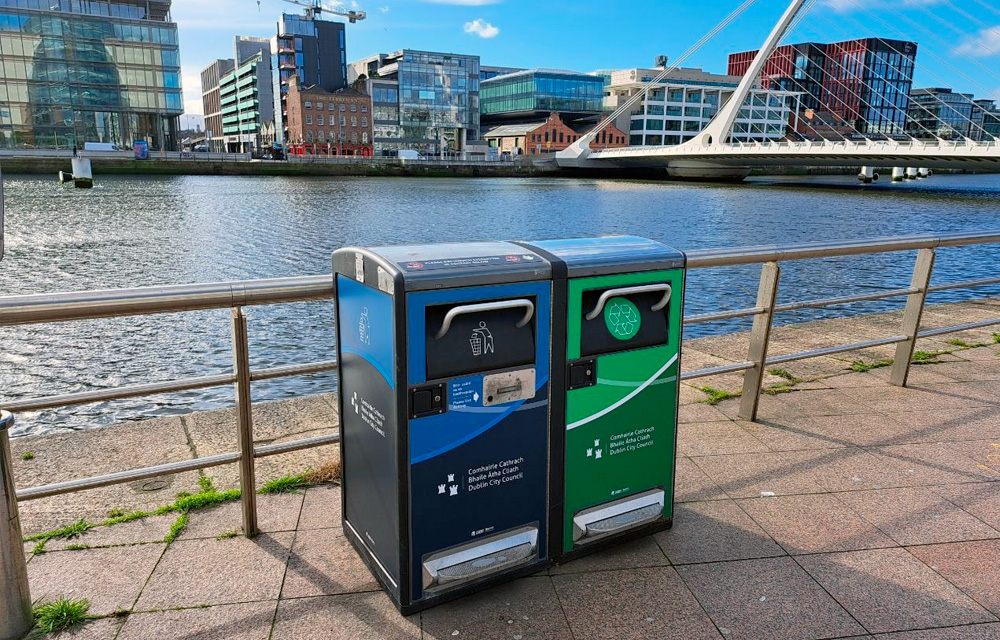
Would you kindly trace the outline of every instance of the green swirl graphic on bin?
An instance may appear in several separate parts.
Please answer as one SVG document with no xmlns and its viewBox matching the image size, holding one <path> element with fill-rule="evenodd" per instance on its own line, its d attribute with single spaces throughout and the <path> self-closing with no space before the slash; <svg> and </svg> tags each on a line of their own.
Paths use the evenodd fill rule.
<svg viewBox="0 0 1000 640">
<path fill-rule="evenodd" d="M 612 299 L 606 303 L 604 313 L 605 322 L 609 331 L 616 339 L 624 341 L 629 340 L 636 336 L 640 329 L 641 323 L 641 318 L 639 310 L 632 302 L 625 298 L 618 297 Z"/>
</svg>

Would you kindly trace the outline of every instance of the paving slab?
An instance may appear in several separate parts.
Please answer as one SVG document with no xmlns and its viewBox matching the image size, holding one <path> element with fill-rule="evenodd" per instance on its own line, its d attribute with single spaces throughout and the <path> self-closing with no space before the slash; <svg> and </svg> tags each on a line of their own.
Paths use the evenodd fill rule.
<svg viewBox="0 0 1000 640">
<path fill-rule="evenodd" d="M 732 500 L 681 504 L 675 508 L 674 524 L 672 529 L 654 534 L 654 538 L 674 565 L 786 555 L 779 545 Z"/>
<path fill-rule="evenodd" d="M 311 487 L 306 490 L 301 510 L 298 526 L 299 530 L 334 528 L 342 527 L 342 515 L 341 489 L 339 485 L 328 484 L 315 487 Z"/>
<path fill-rule="evenodd" d="M 913 545 L 999 538 L 999 532 L 953 504 L 930 488 L 914 487 L 871 491 L 842 493 L 836 496 L 851 509 L 901 545 Z"/>
<path fill-rule="evenodd" d="M 891 460 L 877 456 L 864 449 L 852 447 L 848 448 L 805 451 L 787 451 L 780 454 L 792 469 L 808 469 L 815 482 L 827 491 L 853 491 L 886 487 L 905 486 L 910 478 Z"/>
<path fill-rule="evenodd" d="M 764 444 L 770 451 L 787 451 L 838 448 L 852 446 L 820 426 L 816 426 L 816 421 L 825 418 L 811 418 L 797 417 L 771 420 L 760 420 L 756 422 L 738 422 L 742 429 Z M 841 422 L 848 419 L 838 416 L 824 419 Z"/>
<path fill-rule="evenodd" d="M 820 493 L 824 490 L 817 481 L 810 467 L 785 458 L 783 453 L 756 453 L 713 456 L 693 458 L 696 465 L 731 498 L 743 498 L 760 497 L 762 493 L 772 493 L 778 495 L 812 493 Z"/>
<path fill-rule="evenodd" d="M 922 411 L 971 408 L 989 405 L 987 401 L 964 396 L 960 392 L 956 393 L 946 385 L 933 385 L 928 387 L 900 387 L 888 386 L 883 388 L 853 387 L 841 389 L 851 404 L 863 406 L 867 409 L 858 413 L 878 413 L 887 414 L 910 411 Z"/>
<path fill-rule="evenodd" d="M 91 603 L 90 614 L 104 617 L 120 610 L 130 610 L 164 551 L 164 544 L 145 545 L 53 552 L 33 557 L 28 566 L 29 584 L 33 600 L 37 602 L 49 602 L 60 598 L 87 599 Z"/>
<path fill-rule="evenodd" d="M 676 569 L 726 638 L 745 640 L 811 640 L 815 638 L 831 638 L 862 634 L 865 630 L 790 557 L 684 566 Z"/>
<path fill-rule="evenodd" d="M 880 549 L 797 557 L 797 562 L 865 627 L 868 632 L 879 633 L 996 621 L 990 613 L 939 575 L 911 555 L 904 549 Z"/>
<path fill-rule="evenodd" d="M 99 526 L 86 532 L 79 536 L 67 539 L 50 539 L 45 546 L 46 551 L 63 550 L 70 546 L 77 545 L 83 545 L 91 548 L 139 544 L 157 543 L 163 541 L 171 526 L 177 519 L 176 514 L 161 516 L 152 516 L 134 521 L 107 526 Z"/>
<path fill-rule="evenodd" d="M 715 626 L 672 567 L 661 567 L 554 576 L 552 582 L 576 640 L 605 640 L 611 638 L 626 640 L 641 640 L 657 638 L 683 638 L 687 640 L 718 640 L 722 638 Z"/>
<path fill-rule="evenodd" d="M 200 538 L 215 538 L 226 532 L 242 531 L 242 503 L 236 501 L 190 512 L 187 526 L 180 536 L 181 540 Z M 258 526 L 260 531 L 267 533 L 294 531 L 297 525 L 305 492 L 304 490 L 277 495 L 260 495 L 256 497 L 258 516 Z"/>
<path fill-rule="evenodd" d="M 407 618 L 400 615 L 384 593 L 368 593 L 283 600 L 279 604 L 270 640 L 299 640 L 317 638 L 325 640 L 419 640 L 421 636 L 419 614 Z"/>
<path fill-rule="evenodd" d="M 679 421 L 681 424 L 690 423 L 699 423 L 729 421 L 729 417 L 717 408 L 705 402 L 698 402 L 682 405 L 679 409 Z"/>
<path fill-rule="evenodd" d="M 847 394 L 855 389 L 822 389 L 820 390 L 807 390 L 775 395 L 763 395 L 760 400 L 758 418 L 765 420 L 778 420 L 806 416 L 810 417 L 821 416 L 840 416 L 866 414 L 872 413 L 872 408 Z M 736 417 L 734 412 L 731 416 Z"/>
<path fill-rule="evenodd" d="M 57 633 L 43 634 L 36 630 L 27 635 L 25 640 L 83 640 L 115 640 L 125 620 L 118 618 L 103 618 L 89 621 L 80 626 Z"/>
<path fill-rule="evenodd" d="M 1000 636 L 1000 624 L 987 624 L 973 625 L 886 634 L 875 636 L 876 640 L 997 640 Z"/>
<path fill-rule="evenodd" d="M 549 574 L 554 575 L 634 568 L 661 566 L 669 565 L 669 561 L 663 551 L 651 535 L 634 540 L 549 568 Z"/>
<path fill-rule="evenodd" d="M 895 442 L 883 442 L 871 444 L 897 444 L 995 439 L 1000 439 L 1000 422 L 997 418 L 997 408 L 989 406 L 962 409 L 896 412 L 887 414 L 889 420 L 905 427 L 907 431 Z"/>
<path fill-rule="evenodd" d="M 910 438 L 913 428 L 892 418 L 878 414 L 869 415 L 833 416 L 819 416 L 802 419 L 796 423 L 798 430 L 829 442 L 834 445 L 865 447 L 877 445 L 886 445 L 910 442 Z"/>
<path fill-rule="evenodd" d="M 456 638 L 471 638 L 477 640 L 509 640 L 513 638 L 545 640 L 574 640 L 568 622 L 550 578 L 546 576 L 524 578 L 486 591 L 461 598 L 424 611 L 421 616 L 424 640 L 452 640 Z"/>
<path fill-rule="evenodd" d="M 832 494 L 781 496 L 743 500 L 737 503 L 745 511 L 786 551 L 791 554 L 817 553 L 889 547 L 896 546 L 895 542 L 873 525 L 863 519 Z"/>
<path fill-rule="evenodd" d="M 1000 483 L 993 482 L 991 483 L 977 483 L 941 486 L 933 488 L 937 493 L 976 518 L 997 530 L 1000 531 Z"/>
<path fill-rule="evenodd" d="M 724 499 L 728 498 L 725 492 L 694 463 L 690 458 L 679 456 L 676 461 L 675 499 L 676 503 Z"/>
<path fill-rule="evenodd" d="M 914 547 L 908 550 L 928 566 L 942 576 L 996 616 L 1000 617 L 1000 540 L 979 541 Z"/>
<path fill-rule="evenodd" d="M 677 450 L 680 455 L 693 456 L 719 455 L 726 454 L 767 452 L 771 450 L 759 440 L 742 428 L 739 423 L 728 421 L 724 422 L 688 423 L 679 425 L 677 439 Z"/>
<path fill-rule="evenodd" d="M 129 616 L 116 640 L 145 640 L 153 638 L 182 638 L 186 640 L 216 640 L 221 637 L 230 640 L 268 640 L 278 601 L 267 601 L 217 606 L 205 608 L 164 611 L 152 613 L 134 613 Z"/>
<path fill-rule="evenodd" d="M 281 592 L 281 598 L 294 598 L 312 596 L 377 591 L 380 587 L 368 568 L 339 529 L 300 530 L 296 535 L 287 567 Z"/>
<path fill-rule="evenodd" d="M 884 458 L 900 469 L 903 474 L 897 486 L 931 486 L 969 482 L 979 482 L 1000 479 L 1000 473 L 995 473 L 974 458 L 975 453 L 962 442 L 934 442 L 917 444 L 882 446 L 870 448 L 869 452 L 878 457 Z"/>
<path fill-rule="evenodd" d="M 136 612 L 183 607 L 237 603 L 277 599 L 294 534 L 290 533 L 261 534 L 253 539 L 238 537 L 219 541 L 202 539 L 173 542 L 166 551 L 135 606 Z"/>
</svg>

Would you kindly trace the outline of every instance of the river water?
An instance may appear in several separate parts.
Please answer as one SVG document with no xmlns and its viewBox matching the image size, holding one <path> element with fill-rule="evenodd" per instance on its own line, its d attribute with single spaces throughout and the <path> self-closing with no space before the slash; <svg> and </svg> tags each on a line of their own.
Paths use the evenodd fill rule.
<svg viewBox="0 0 1000 640">
<path fill-rule="evenodd" d="M 306 275 L 329 273 L 330 253 L 340 246 L 510 238 L 521 239 L 608 234 L 640 234 L 686 249 L 1000 229 L 1000 176 L 935 176 L 932 180 L 859 188 L 853 177 L 763 180 L 741 185 L 710 185 L 599 180 L 204 177 L 100 177 L 90 192 L 60 187 L 54 177 L 6 176 L 7 256 L 0 264 L 0 296 L 62 291 Z M 0 328 L 0 405 L 9 400 L 226 372 L 232 366 L 227 310 Z M 333 358 L 332 302 L 249 308 L 252 367 L 258 368 Z M 907 286 L 913 253 L 789 263 L 783 269 L 781 301 L 800 300 Z M 89 428 L 114 422 L 231 406 L 233 389 L 227 387 L 19 415 L 17 434 Z M 753 305 L 759 267 L 694 271 L 689 278 L 688 314 Z M 996 246 L 941 250 L 934 282 L 997 276 L 999 262 Z M 254 383 L 254 400 L 276 399 L 336 389 L 332 374 Z M 777 319 L 783 323 L 899 307 L 899 300 L 784 314 Z M 687 337 L 744 329 L 749 321 L 731 321 L 689 327 Z M 960 299 L 971 292 L 960 291 L 935 295 L 936 302 Z"/>
</svg>

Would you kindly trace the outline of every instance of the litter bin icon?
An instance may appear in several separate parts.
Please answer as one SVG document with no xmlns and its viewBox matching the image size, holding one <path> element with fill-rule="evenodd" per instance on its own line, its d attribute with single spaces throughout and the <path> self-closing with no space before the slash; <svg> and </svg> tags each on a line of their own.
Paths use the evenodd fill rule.
<svg viewBox="0 0 1000 640">
<path fill-rule="evenodd" d="M 636 237 L 609 237 L 518 243 L 541 254 L 553 265 L 556 318 L 553 333 L 553 360 L 563 365 L 553 367 L 550 554 L 558 562 L 672 525 L 685 261 L 684 254 L 654 241 Z"/>
<path fill-rule="evenodd" d="M 508 242 L 340 249 L 333 256 L 337 329 L 344 533 L 400 610 L 407 614 L 517 576 L 535 572 L 548 564 L 549 408 L 551 365 L 552 284 L 550 266 L 540 255 Z"/>
</svg>

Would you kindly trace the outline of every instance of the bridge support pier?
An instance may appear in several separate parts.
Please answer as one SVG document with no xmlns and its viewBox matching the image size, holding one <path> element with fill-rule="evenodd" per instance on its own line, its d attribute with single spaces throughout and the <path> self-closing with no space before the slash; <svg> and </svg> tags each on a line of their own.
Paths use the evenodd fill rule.
<svg viewBox="0 0 1000 640">
<path fill-rule="evenodd" d="M 908 180 L 912 180 L 916 179 L 918 174 L 917 172 L 917 168 L 911 167 L 906 168 L 905 178 Z"/>
<path fill-rule="evenodd" d="M 726 166 L 699 161 L 673 161 L 669 162 L 667 170 L 669 177 L 692 180 L 708 180 L 741 181 L 747 177 L 751 172 L 750 168 Z"/>
<path fill-rule="evenodd" d="M 917 173 L 917 178 L 922 179 L 929 178 L 932 174 L 931 170 L 927 168 L 918 168 Z"/>
<path fill-rule="evenodd" d="M 904 181 L 905 177 L 905 168 L 901 167 L 894 167 L 892 174 L 892 182 L 900 182 Z"/>
<path fill-rule="evenodd" d="M 870 184 L 877 181 L 880 177 L 878 173 L 875 172 L 873 167 L 867 166 L 863 166 L 858 175 L 858 179 L 865 184 Z"/>
</svg>

